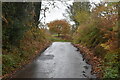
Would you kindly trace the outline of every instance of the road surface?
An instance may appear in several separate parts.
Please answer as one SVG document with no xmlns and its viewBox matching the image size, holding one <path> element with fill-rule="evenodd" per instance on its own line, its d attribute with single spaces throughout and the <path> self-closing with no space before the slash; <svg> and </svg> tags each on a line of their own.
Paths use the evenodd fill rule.
<svg viewBox="0 0 120 80">
<path fill-rule="evenodd" d="M 51 46 L 49 47 L 39 56 L 30 64 L 28 65 L 22 70 L 16 73 L 15 76 L 17 78 L 95 78 L 95 76 L 91 74 L 91 65 L 87 64 L 86 61 L 84 61 L 82 56 L 78 50 L 77 52 L 77 48 L 76 48 L 69 42 L 53 42 Z"/>
</svg>

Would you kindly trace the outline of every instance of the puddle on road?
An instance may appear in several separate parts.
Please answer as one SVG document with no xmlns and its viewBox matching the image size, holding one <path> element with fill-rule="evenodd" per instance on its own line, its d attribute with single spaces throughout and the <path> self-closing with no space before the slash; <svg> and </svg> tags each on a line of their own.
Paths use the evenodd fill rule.
<svg viewBox="0 0 120 80">
<path fill-rule="evenodd" d="M 54 55 L 41 55 L 43 56 L 38 59 L 40 60 L 50 60 L 54 58 Z"/>
</svg>

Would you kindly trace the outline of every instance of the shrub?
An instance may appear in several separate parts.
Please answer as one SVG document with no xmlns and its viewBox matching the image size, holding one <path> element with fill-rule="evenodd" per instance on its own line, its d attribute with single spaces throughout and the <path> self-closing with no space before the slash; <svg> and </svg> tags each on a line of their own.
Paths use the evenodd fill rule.
<svg viewBox="0 0 120 80">
<path fill-rule="evenodd" d="M 103 59 L 107 51 L 102 47 L 99 45 L 97 45 L 94 49 L 94 54 L 99 57 Z"/>
<path fill-rule="evenodd" d="M 116 78 L 120 77 L 119 74 L 119 69 L 120 65 L 119 58 L 120 49 L 119 49 L 109 52 L 105 55 L 104 62 L 103 71 L 104 69 L 104 76 L 102 77 L 107 78 Z"/>
</svg>

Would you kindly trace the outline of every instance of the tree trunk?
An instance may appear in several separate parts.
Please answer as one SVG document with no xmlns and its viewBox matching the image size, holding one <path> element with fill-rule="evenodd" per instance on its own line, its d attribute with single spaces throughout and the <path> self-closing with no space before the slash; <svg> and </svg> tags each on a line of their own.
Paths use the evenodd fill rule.
<svg viewBox="0 0 120 80">
<path fill-rule="evenodd" d="M 60 33 L 58 33 L 58 37 L 60 37 Z"/>
</svg>

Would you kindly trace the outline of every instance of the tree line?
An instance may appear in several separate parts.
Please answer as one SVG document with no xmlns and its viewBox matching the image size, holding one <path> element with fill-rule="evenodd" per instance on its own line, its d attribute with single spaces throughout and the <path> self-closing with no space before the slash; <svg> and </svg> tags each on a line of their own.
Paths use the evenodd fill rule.
<svg viewBox="0 0 120 80">
<path fill-rule="evenodd" d="M 49 41 L 47 36 L 50 34 L 47 34 L 45 29 L 41 29 L 38 27 L 39 21 L 38 21 L 39 19 L 41 7 L 41 2 L 7 2 L 3 2 L 2 5 L 2 74 L 5 75 L 14 71 L 18 68 L 19 68 L 23 65 L 27 63 L 31 59 L 44 48 L 50 43 L 50 39 Z"/>
<path fill-rule="evenodd" d="M 120 53 L 120 49 L 119 45 L 120 37 L 119 25 L 120 25 L 119 21 L 120 14 L 119 16 L 120 3 L 118 2 L 102 2 L 98 4 L 95 4 L 94 2 L 95 7 L 92 8 L 92 7 L 89 2 L 74 2 L 73 4 L 68 11 L 69 15 L 70 13 L 71 20 L 75 21 L 76 26 L 73 35 L 73 42 L 79 44 L 86 46 L 94 52 L 94 56 L 95 55 L 103 60 L 102 67 L 101 65 L 103 76 L 103 78 L 118 78 L 120 77 L 119 73 L 120 65 L 119 57 Z"/>
</svg>

